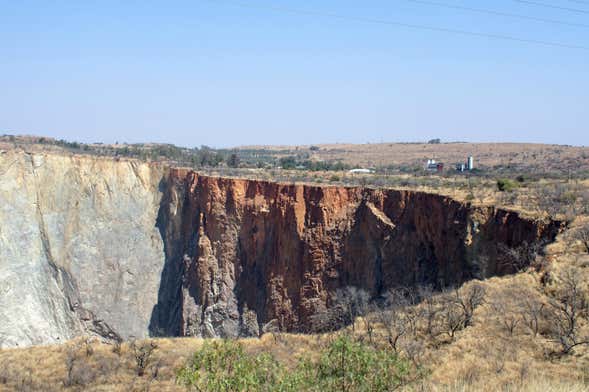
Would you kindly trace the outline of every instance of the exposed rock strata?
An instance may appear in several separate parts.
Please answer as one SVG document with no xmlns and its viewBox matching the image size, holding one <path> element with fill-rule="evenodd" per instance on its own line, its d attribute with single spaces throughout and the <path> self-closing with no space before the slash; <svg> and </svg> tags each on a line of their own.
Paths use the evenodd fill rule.
<svg viewBox="0 0 589 392">
<path fill-rule="evenodd" d="M 160 302 L 152 320 L 152 330 L 174 335 L 231 336 L 244 329 L 244 308 L 250 325 L 253 317 L 261 325 L 274 319 L 288 330 L 304 330 L 311 315 L 325 307 L 331 293 L 337 288 L 350 285 L 364 288 L 374 296 L 393 286 L 425 284 L 441 287 L 460 283 L 468 279 L 512 272 L 511 267 L 501 262 L 499 244 L 511 247 L 553 239 L 561 227 L 561 223 L 535 221 L 523 218 L 517 213 L 489 207 L 474 207 L 440 195 L 411 191 L 278 184 L 269 182 L 206 177 L 191 171 L 172 169 L 159 222 L 165 229 L 167 265 L 163 280 L 173 285 L 160 288 Z"/>
<path fill-rule="evenodd" d="M 310 315 L 326 306 L 330 294 L 339 287 L 357 285 L 376 295 L 392 286 L 428 283 L 438 287 L 459 283 L 474 277 L 484 277 L 512 272 L 498 258 L 499 243 L 511 247 L 553 239 L 562 224 L 529 220 L 513 212 L 487 207 L 475 207 L 438 195 L 410 191 L 295 185 L 201 176 L 191 171 L 123 160 L 10 152 L 0 154 L 0 345 L 9 346 L 58 342 L 87 332 L 110 338 L 144 337 L 148 335 L 255 336 L 268 321 L 291 330 L 304 330 Z"/>
</svg>

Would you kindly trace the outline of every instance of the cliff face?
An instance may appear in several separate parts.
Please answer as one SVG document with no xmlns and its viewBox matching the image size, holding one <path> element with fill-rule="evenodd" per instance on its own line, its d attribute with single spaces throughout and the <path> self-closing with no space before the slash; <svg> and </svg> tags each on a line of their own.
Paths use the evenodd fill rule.
<svg viewBox="0 0 589 392">
<path fill-rule="evenodd" d="M 440 287 L 469 279 L 513 272 L 500 261 L 499 244 L 509 247 L 552 240 L 561 228 L 561 223 L 532 221 L 512 212 L 491 208 L 472 207 L 443 196 L 410 191 L 292 185 L 236 179 L 212 178 L 181 169 L 165 169 L 161 166 L 99 158 L 0 152 L 0 345 L 9 346 L 58 342 L 87 332 L 110 338 L 155 335 L 232 336 L 257 333 L 257 327 L 275 319 L 284 329 L 305 330 L 310 315 L 325 308 L 332 291 L 348 285 L 362 287 L 375 296 L 392 286 L 427 283 Z"/>
<path fill-rule="evenodd" d="M 151 325 L 152 331 L 172 335 L 232 336 L 248 330 L 242 319 L 254 317 L 260 325 L 275 319 L 284 329 L 305 330 L 311 315 L 325 308 L 329 297 L 336 289 L 350 285 L 363 288 L 376 297 L 389 287 L 430 284 L 436 287 L 457 284 L 474 277 L 484 277 L 512 272 L 510 266 L 502 262 L 499 246 L 515 247 L 553 239 L 562 226 L 557 222 L 541 222 L 524 219 L 516 213 L 492 208 L 475 207 L 438 195 L 409 191 L 291 185 L 236 179 L 213 178 L 182 170 L 172 170 L 166 189 L 160 223 L 166 247 L 166 260 L 159 301 Z"/>
<path fill-rule="evenodd" d="M 109 337 L 145 336 L 157 294 L 164 257 L 161 235 L 155 226 L 161 196 L 159 187 L 164 171 L 159 168 L 133 162 L 117 162 L 111 159 L 50 155 L 31 155 L 23 153 L 5 153 L 0 155 L 0 344 L 8 346 L 53 343 L 87 332 Z"/>
</svg>

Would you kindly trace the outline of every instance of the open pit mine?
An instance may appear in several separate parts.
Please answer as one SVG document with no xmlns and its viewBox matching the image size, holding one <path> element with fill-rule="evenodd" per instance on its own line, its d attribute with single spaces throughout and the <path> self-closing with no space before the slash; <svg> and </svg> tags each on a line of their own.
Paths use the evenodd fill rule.
<svg viewBox="0 0 589 392">
<path fill-rule="evenodd" d="M 356 286 L 377 297 L 392 287 L 428 284 L 438 289 L 471 280 L 512 273 L 514 267 L 502 261 L 501 249 L 552 242 L 564 224 L 553 220 L 535 220 L 505 209 L 460 202 L 445 196 L 417 191 L 277 183 L 253 180 L 209 177 L 188 169 L 171 168 L 161 164 L 98 157 L 6 151 L 0 154 L 0 346 L 7 347 L 55 343 L 88 334 L 108 339 L 126 339 L 153 336 L 248 336 L 272 322 L 285 330 L 307 332 L 310 316 L 330 306 L 330 297 L 339 287 Z M 246 316 L 260 327 L 245 326 Z"/>
</svg>

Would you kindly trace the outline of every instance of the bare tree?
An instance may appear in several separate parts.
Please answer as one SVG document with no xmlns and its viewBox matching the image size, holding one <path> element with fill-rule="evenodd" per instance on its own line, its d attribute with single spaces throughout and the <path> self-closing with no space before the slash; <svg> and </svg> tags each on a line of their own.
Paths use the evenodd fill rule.
<svg viewBox="0 0 589 392">
<path fill-rule="evenodd" d="M 355 325 L 356 317 L 360 316 L 366 313 L 370 297 L 366 291 L 362 289 L 359 289 L 353 286 L 349 286 L 342 289 L 337 290 L 333 299 L 335 307 L 340 309 L 343 314 L 343 318 L 351 324 L 353 332 L 355 330 Z"/>
<path fill-rule="evenodd" d="M 409 331 L 413 336 L 417 336 L 417 329 L 419 320 L 421 315 L 420 311 L 416 305 L 419 303 L 419 294 L 417 290 L 413 288 L 404 289 L 405 295 L 405 302 L 406 304 L 404 313 L 407 319 Z"/>
<path fill-rule="evenodd" d="M 422 362 L 422 358 L 425 351 L 425 346 L 423 341 L 412 339 L 407 342 L 404 346 L 405 353 L 407 357 L 416 367 L 420 366 Z"/>
<path fill-rule="evenodd" d="M 441 297 L 441 305 L 442 307 L 441 314 L 442 323 L 445 333 L 453 340 L 456 332 L 471 325 L 474 313 L 477 308 L 484 303 L 485 294 L 485 290 L 482 285 L 475 283 L 464 289 L 456 289 L 447 293 Z"/>
<path fill-rule="evenodd" d="M 538 264 L 537 261 L 539 256 L 542 254 L 543 244 L 539 242 L 529 243 L 525 241 L 522 244 L 516 247 L 510 247 L 504 244 L 499 244 L 498 247 L 499 252 L 498 263 L 502 270 L 512 273 L 521 271 L 531 266 L 536 268 Z"/>
<path fill-rule="evenodd" d="M 463 323 L 465 328 L 471 325 L 474 312 L 478 307 L 484 303 L 486 291 L 484 287 L 478 283 L 474 283 L 464 290 L 454 289 L 454 302 L 462 309 L 463 317 Z"/>
<path fill-rule="evenodd" d="M 548 303 L 551 310 L 549 314 L 550 327 L 550 332 L 553 340 L 561 346 L 561 350 L 563 354 L 571 353 L 576 346 L 589 344 L 589 335 L 581 333 L 580 323 L 583 318 L 587 317 L 588 309 L 587 294 L 582 288 L 582 279 L 578 270 L 574 268 L 568 268 L 560 276 L 560 283 L 558 289 L 553 298 Z"/>
<path fill-rule="evenodd" d="M 413 290 L 402 287 L 398 288 L 394 288 L 389 290 L 383 295 L 384 299 L 384 303 L 385 307 L 390 308 L 404 308 L 415 303 L 415 296 Z"/>
<path fill-rule="evenodd" d="M 440 315 L 441 311 L 436 302 L 432 286 L 420 286 L 417 291 L 419 300 L 421 301 L 421 305 L 419 309 L 419 316 L 424 322 L 424 328 L 425 332 L 430 338 L 434 338 L 439 335 L 440 331 L 439 330 L 437 321 Z"/>
<path fill-rule="evenodd" d="M 407 290 L 398 288 L 389 290 L 384 296 L 385 300 L 383 305 L 384 309 L 378 312 L 379 320 L 385 330 L 387 341 L 394 352 L 399 352 L 399 340 L 411 330 L 412 319 L 408 314 L 408 306 L 411 301 L 407 298 Z"/>
<path fill-rule="evenodd" d="M 88 358 L 94 353 L 93 349 L 88 347 L 91 342 L 91 338 L 87 338 L 67 347 L 65 360 L 66 376 L 63 382 L 63 387 L 70 387 L 77 386 L 84 387 L 93 381 L 96 377 L 96 371 L 90 363 Z"/>
<path fill-rule="evenodd" d="M 575 239 L 579 241 L 580 241 L 584 248 L 585 252 L 589 253 L 589 225 L 587 225 L 575 231 Z"/>
<path fill-rule="evenodd" d="M 399 352 L 399 340 L 408 332 L 409 324 L 407 319 L 400 309 L 387 309 L 379 312 L 379 319 L 382 324 L 385 331 L 388 344 L 395 353 Z"/>
<path fill-rule="evenodd" d="M 545 304 L 540 301 L 536 298 L 527 295 L 523 302 L 521 308 L 523 322 L 529 329 L 532 333 L 535 338 L 539 334 L 540 322 L 543 317 Z"/>
<path fill-rule="evenodd" d="M 503 318 L 503 326 L 510 336 L 514 336 L 513 335 L 517 327 L 520 323 L 522 319 L 516 315 L 510 312 L 506 314 L 505 314 Z"/>
<path fill-rule="evenodd" d="M 462 311 L 453 303 L 449 301 L 442 311 L 443 319 L 443 326 L 444 324 L 446 334 L 453 340 L 455 336 L 456 332 L 464 328 L 464 315 Z"/>
<path fill-rule="evenodd" d="M 491 308 L 494 312 L 496 316 L 496 319 L 500 327 L 507 332 L 509 336 L 513 336 L 514 333 L 517 327 L 522 321 L 520 306 L 517 298 L 510 298 L 508 301 L 505 297 L 501 296 L 491 303 Z M 507 294 L 511 296 L 514 292 L 508 290 Z"/>
<path fill-rule="evenodd" d="M 403 287 L 399 287 L 395 288 L 392 288 L 383 294 L 384 304 L 386 307 L 390 307 L 405 308 L 416 303 L 415 292 L 414 290 L 409 288 Z"/>
<path fill-rule="evenodd" d="M 329 306 L 317 312 L 309 317 L 309 328 L 310 332 L 326 332 L 340 329 L 348 325 L 352 325 L 352 330 L 355 331 L 356 318 L 367 313 L 369 309 L 369 296 L 366 291 L 352 286 L 349 286 L 342 289 L 338 289 L 332 297 Z"/>
<path fill-rule="evenodd" d="M 318 311 L 310 316 L 309 319 L 308 331 L 311 333 L 320 333 L 333 331 L 342 328 L 350 322 L 346 319 L 340 307 L 333 307 Z"/>
<path fill-rule="evenodd" d="M 153 359 L 152 356 L 154 352 L 158 347 L 154 341 L 147 341 L 138 344 L 135 340 L 131 344 L 131 348 L 133 351 L 133 355 L 135 360 L 136 368 L 137 375 L 141 377 L 144 375 L 147 368 Z"/>
<path fill-rule="evenodd" d="M 518 326 L 524 322 L 525 312 L 525 308 L 524 299 L 528 297 L 531 293 L 517 285 L 512 284 L 501 290 L 494 293 L 490 302 L 490 307 L 493 311 L 497 323 L 502 330 L 506 332 L 509 336 L 513 336 Z"/>
<path fill-rule="evenodd" d="M 375 330 L 375 325 L 379 320 L 378 315 L 380 311 L 379 307 L 374 304 L 370 304 L 367 310 L 362 319 L 363 321 L 365 331 L 370 343 L 373 343 L 373 339 Z"/>
<path fill-rule="evenodd" d="M 71 346 L 67 348 L 65 363 L 66 367 L 66 378 L 63 383 L 65 387 L 67 387 L 75 385 L 74 374 L 74 368 L 78 359 L 78 349 L 77 345 L 75 346 Z"/>
</svg>

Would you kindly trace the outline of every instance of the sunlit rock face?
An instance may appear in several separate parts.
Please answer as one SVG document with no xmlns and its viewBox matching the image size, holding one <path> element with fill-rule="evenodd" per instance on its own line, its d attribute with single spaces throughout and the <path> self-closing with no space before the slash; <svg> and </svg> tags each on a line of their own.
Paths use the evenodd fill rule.
<svg viewBox="0 0 589 392">
<path fill-rule="evenodd" d="M 159 188 L 164 171 L 157 166 L 99 158 L 51 155 L 31 155 L 23 153 L 5 153 L 0 156 L 0 323 L 0 338 L 3 345 L 13 346 L 58 342 L 87 332 L 109 337 L 147 336 L 151 313 L 156 302 L 164 256 L 161 236 L 155 224 L 162 194 Z"/>
</svg>

